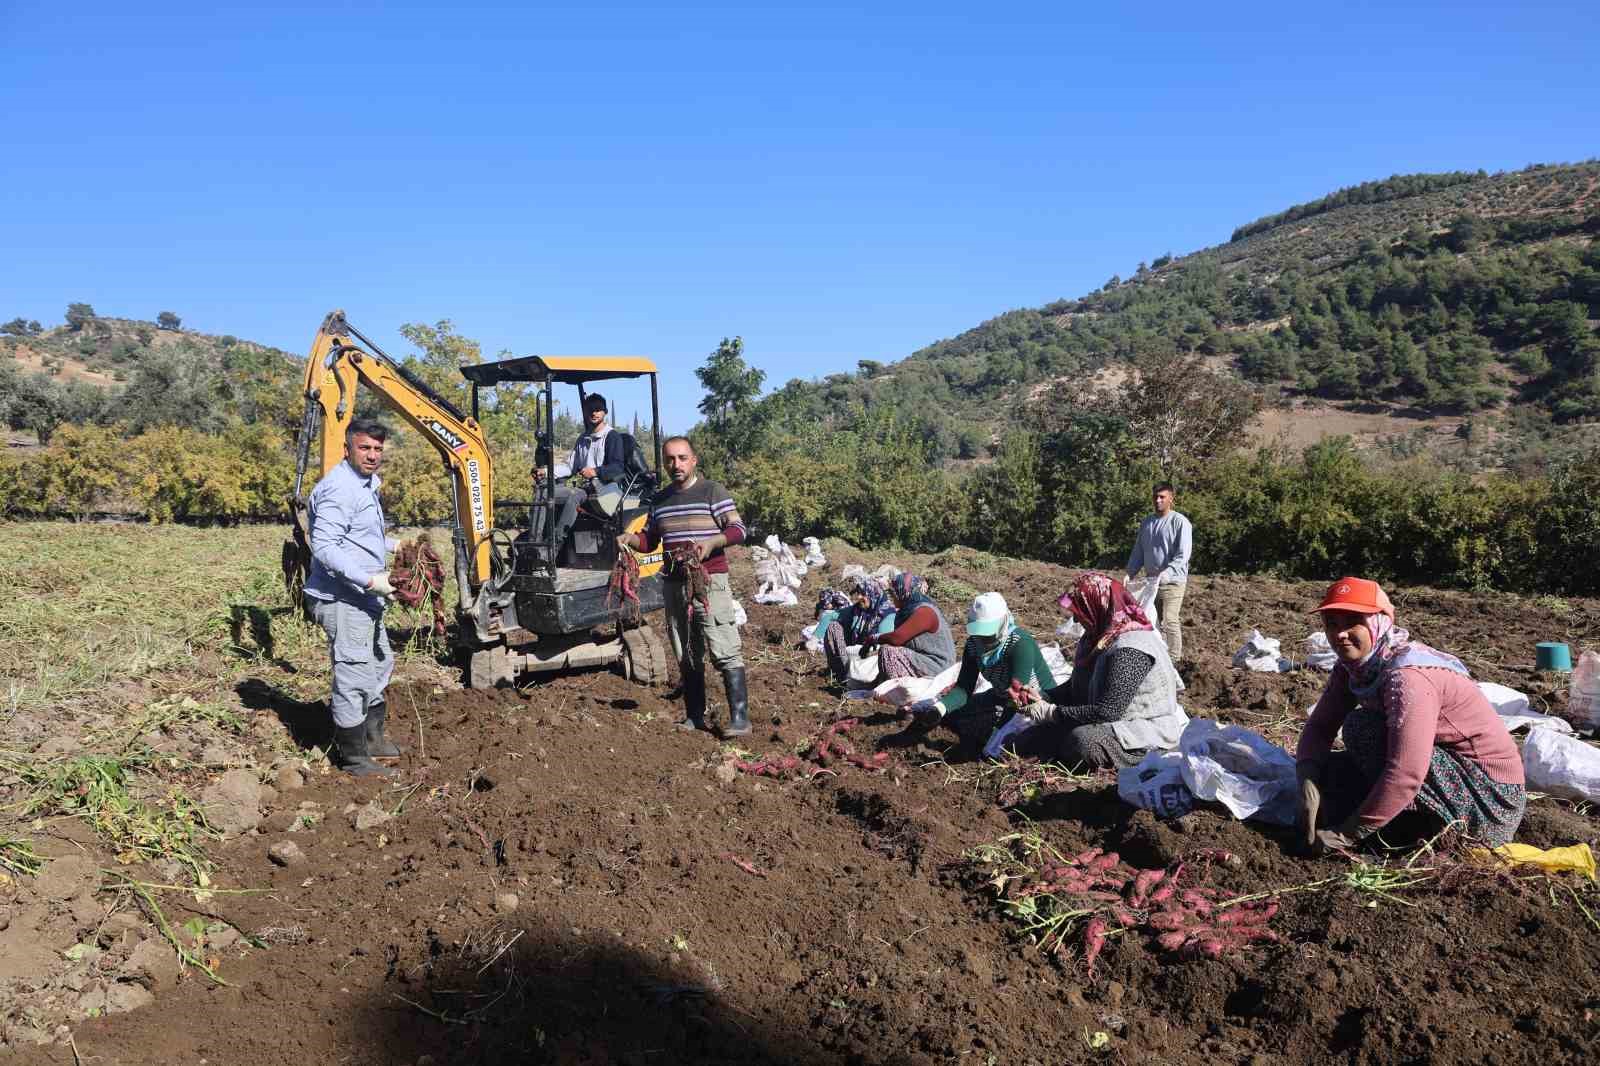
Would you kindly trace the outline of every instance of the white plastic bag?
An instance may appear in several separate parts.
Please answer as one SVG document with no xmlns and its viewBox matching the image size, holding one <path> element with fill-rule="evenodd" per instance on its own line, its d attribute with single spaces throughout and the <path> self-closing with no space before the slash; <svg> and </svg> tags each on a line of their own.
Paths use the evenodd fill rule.
<svg viewBox="0 0 1600 1066">
<path fill-rule="evenodd" d="M 1223 726 L 1212 720 L 1194 719 L 1185 729 L 1179 741 L 1184 781 L 1197 799 L 1220 802 L 1239 820 L 1253 818 L 1279 825 L 1293 825 L 1298 810 L 1298 786 L 1293 755 L 1255 732 L 1237 725 Z"/>
<path fill-rule="evenodd" d="M 734 600 L 735 626 L 745 626 L 748 622 L 748 616 L 741 602 L 738 599 Z"/>
<path fill-rule="evenodd" d="M 929 678 L 907 677 L 887 680 L 875 689 L 875 698 L 896 707 L 902 707 L 920 700 L 937 698 L 954 685 L 959 675 L 961 662 L 958 660 L 939 674 Z M 990 686 L 980 673 L 975 693 L 986 691 Z"/>
<path fill-rule="evenodd" d="M 1024 714 L 1015 714 L 993 732 L 983 748 L 983 754 L 986 758 L 995 759 L 1003 758 L 1005 749 L 1010 742 L 1033 727 L 1035 723 Z"/>
<path fill-rule="evenodd" d="M 1233 657 L 1233 666 L 1259 672 L 1286 672 L 1292 669 L 1292 661 L 1280 655 L 1281 643 L 1277 638 L 1266 637 L 1258 630 L 1253 629 L 1247 642 Z"/>
<path fill-rule="evenodd" d="M 807 652 L 814 655 L 822 653 L 824 649 L 820 638 L 816 631 L 817 623 L 805 627 L 801 630 L 801 634 L 804 639 Z"/>
<path fill-rule="evenodd" d="M 1159 587 L 1159 580 L 1154 577 L 1136 577 L 1125 585 L 1128 592 L 1138 603 L 1147 616 L 1151 616 L 1154 609 L 1155 602 Z M 1154 622 L 1156 618 L 1152 616 L 1150 620 Z"/>
<path fill-rule="evenodd" d="M 886 585 L 896 577 L 903 573 L 900 569 L 892 565 L 886 563 L 871 572 L 870 576 L 881 583 Z"/>
<path fill-rule="evenodd" d="M 1041 656 L 1051 671 L 1053 678 L 1053 685 L 1058 686 L 1064 684 L 1070 680 L 1073 670 L 1072 665 L 1066 658 L 1059 643 L 1052 643 L 1040 647 Z M 1047 688 L 1054 686 L 1043 686 Z"/>
<path fill-rule="evenodd" d="M 752 598 L 757 603 L 781 607 L 798 606 L 798 600 L 793 589 L 785 585 L 762 585 Z"/>
<path fill-rule="evenodd" d="M 1133 806 L 1152 811 L 1160 818 L 1171 818 L 1180 816 L 1192 810 L 1194 797 L 1184 779 L 1183 770 L 1184 757 L 1180 753 L 1171 751 L 1151 751 L 1135 766 L 1120 770 L 1118 774 L 1118 793 L 1123 800 Z"/>
<path fill-rule="evenodd" d="M 1582 741 L 1549 729 L 1532 729 L 1523 747 L 1522 756 L 1528 789 L 1573 799 L 1600 802 L 1600 750 Z"/>
<path fill-rule="evenodd" d="M 849 588 L 853 579 L 868 576 L 865 567 L 860 564 L 846 564 L 843 568 L 840 575 L 840 587 Z"/>
<path fill-rule="evenodd" d="M 859 686 L 872 687 L 878 676 L 878 656 L 874 654 L 864 659 L 859 656 L 860 646 L 847 646 L 845 653 L 850 675 L 850 684 Z"/>
<path fill-rule="evenodd" d="M 823 553 L 819 539 L 815 537 L 805 537 L 802 542 L 806 550 L 803 562 L 807 567 L 819 567 L 827 565 L 827 559 Z"/>
<path fill-rule="evenodd" d="M 1085 633 L 1084 627 L 1074 618 L 1069 618 L 1067 621 L 1058 626 L 1055 632 L 1060 641 L 1075 648 L 1077 643 Z"/>
<path fill-rule="evenodd" d="M 1590 731 L 1600 730 L 1600 654 L 1592 650 L 1582 652 L 1572 674 L 1569 686 L 1568 711 L 1579 728 Z"/>
<path fill-rule="evenodd" d="M 1499 716 L 1509 733 L 1523 727 L 1536 728 L 1547 728 L 1569 734 L 1574 731 L 1572 725 L 1563 719 L 1530 710 L 1530 700 L 1525 694 L 1505 686 L 1490 682 L 1478 682 L 1477 686 Z"/>
<path fill-rule="evenodd" d="M 1308 667 L 1330 672 L 1337 663 L 1337 654 L 1333 651 L 1325 632 L 1319 631 L 1309 634 L 1304 641 L 1304 664 Z"/>
</svg>

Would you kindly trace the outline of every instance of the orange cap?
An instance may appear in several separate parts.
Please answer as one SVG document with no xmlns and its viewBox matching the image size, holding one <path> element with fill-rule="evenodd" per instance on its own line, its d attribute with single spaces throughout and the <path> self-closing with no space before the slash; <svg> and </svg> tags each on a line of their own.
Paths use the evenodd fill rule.
<svg viewBox="0 0 1600 1066">
<path fill-rule="evenodd" d="M 1395 616 L 1394 607 L 1388 596 L 1377 582 L 1353 577 L 1344 577 L 1331 584 L 1316 611 L 1343 610 L 1365 615 L 1381 613 L 1393 620 Z"/>
</svg>

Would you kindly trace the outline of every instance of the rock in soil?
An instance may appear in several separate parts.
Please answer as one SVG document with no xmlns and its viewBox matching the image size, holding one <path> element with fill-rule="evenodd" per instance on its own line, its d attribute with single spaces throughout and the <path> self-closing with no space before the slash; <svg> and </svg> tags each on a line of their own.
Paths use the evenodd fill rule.
<svg viewBox="0 0 1600 1066">
<path fill-rule="evenodd" d="M 288 867 L 302 864 L 305 860 L 305 855 L 298 845 L 292 841 L 279 841 L 271 846 L 268 851 L 268 857 L 275 864 L 282 867 Z"/>
<path fill-rule="evenodd" d="M 98 864 L 90 858 L 75 856 L 49 860 L 35 878 L 32 887 L 42 898 L 54 900 L 69 900 L 83 892 L 92 892 L 99 882 Z"/>
<path fill-rule="evenodd" d="M 226 772 L 201 792 L 208 822 L 226 835 L 236 835 L 254 828 L 260 823 L 261 786 L 255 772 L 244 769 L 234 769 Z"/>
<path fill-rule="evenodd" d="M 167 988 L 176 983 L 181 969 L 180 962 L 173 947 L 165 942 L 151 939 L 143 941 L 135 947 L 121 969 L 120 982 L 124 984 L 131 982 L 153 989 Z"/>
<path fill-rule="evenodd" d="M 154 995 L 141 985 L 136 983 L 118 982 L 106 992 L 106 1013 L 119 1013 L 132 1011 L 154 1003 Z"/>
<path fill-rule="evenodd" d="M 136 916 L 127 912 L 118 912 L 109 916 L 101 923 L 97 933 L 97 941 L 102 948 L 108 948 L 122 937 L 126 933 L 131 931 L 136 932 L 143 928 L 143 922 Z"/>
<path fill-rule="evenodd" d="M 304 776 L 299 769 L 292 767 L 283 767 L 277 771 L 274 780 L 274 785 L 280 793 L 295 791 L 303 788 L 305 784 Z"/>
<path fill-rule="evenodd" d="M 519 905 L 519 899 L 516 893 L 506 892 L 495 895 L 495 912 L 502 915 L 508 915 L 515 912 Z"/>
<path fill-rule="evenodd" d="M 352 824 L 357 831 L 364 831 L 390 821 L 392 816 L 379 804 L 375 801 L 371 801 L 364 806 L 356 809 L 352 814 Z"/>
</svg>

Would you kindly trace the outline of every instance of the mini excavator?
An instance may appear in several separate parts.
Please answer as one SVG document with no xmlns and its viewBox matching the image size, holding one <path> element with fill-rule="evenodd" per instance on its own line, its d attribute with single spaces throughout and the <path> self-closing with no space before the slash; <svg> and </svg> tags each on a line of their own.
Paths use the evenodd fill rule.
<svg viewBox="0 0 1600 1066">
<path fill-rule="evenodd" d="M 457 585 L 454 642 L 470 688 L 513 684 L 519 675 L 615 664 L 632 681 L 651 686 L 666 681 L 666 656 L 647 615 L 663 608 L 662 553 L 640 553 L 618 547 L 618 535 L 643 530 L 661 470 L 657 370 L 651 361 L 636 357 L 527 356 L 460 367 L 471 386 L 471 415 L 462 412 L 349 324 L 339 310 L 324 319 L 308 355 L 290 520 L 293 528 L 283 547 L 283 572 L 292 599 L 300 605 L 311 562 L 308 504 L 311 487 L 343 460 L 345 432 L 355 417 L 358 385 L 366 388 L 435 448 L 452 483 L 454 571 Z M 511 382 L 532 383 L 539 389 L 544 426 L 538 433 L 537 463 L 545 467 L 544 485 L 557 483 L 553 452 L 553 387 L 575 384 L 581 399 L 590 381 L 646 378 L 651 387 L 654 468 L 635 452 L 625 483 L 584 507 L 560 544 L 554 543 L 558 501 L 541 489 L 532 501 L 496 500 L 493 463 L 478 416 L 480 388 Z M 495 512 L 516 514 L 521 528 L 496 528 Z M 627 575 L 626 595 L 620 595 L 612 574 Z M 618 566 L 619 551 L 633 555 Z"/>
</svg>

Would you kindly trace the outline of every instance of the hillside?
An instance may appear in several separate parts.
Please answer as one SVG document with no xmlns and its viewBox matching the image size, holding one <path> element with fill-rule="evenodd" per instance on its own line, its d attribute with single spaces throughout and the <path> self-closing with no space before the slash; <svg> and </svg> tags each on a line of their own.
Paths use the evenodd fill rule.
<svg viewBox="0 0 1600 1066">
<path fill-rule="evenodd" d="M 803 422 L 866 407 L 897 411 L 926 430 L 944 456 L 972 457 L 1045 382 L 1082 375 L 1139 352 L 1166 349 L 1209 356 L 1284 398 L 1349 406 L 1354 400 L 1395 416 L 1393 434 L 1404 437 L 1427 415 L 1451 415 L 1450 432 L 1472 419 L 1477 431 L 1559 437 L 1563 426 L 1600 416 L 1599 348 L 1594 321 L 1600 314 L 1600 162 L 1494 174 L 1411 175 L 1357 186 L 1241 226 L 1228 243 L 1176 258 L 1162 256 L 1080 298 L 1008 312 L 893 364 L 863 363 L 859 373 L 789 384 L 763 402 L 766 417 Z"/>
<path fill-rule="evenodd" d="M 73 305 L 66 324 L 46 329 L 18 318 L 3 326 L 8 335 L 0 336 L 0 414 L 10 429 L 46 439 L 59 423 L 123 422 L 135 431 L 157 425 L 174 424 L 212 431 L 231 421 L 268 422 L 292 430 L 302 360 L 282 350 L 229 336 L 160 327 L 156 322 L 83 314 L 84 305 Z"/>
</svg>

